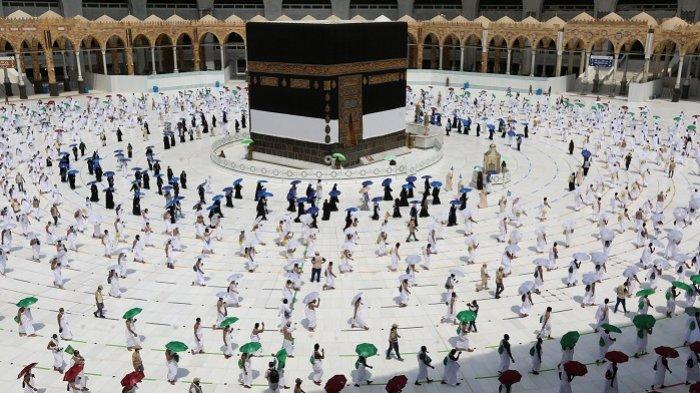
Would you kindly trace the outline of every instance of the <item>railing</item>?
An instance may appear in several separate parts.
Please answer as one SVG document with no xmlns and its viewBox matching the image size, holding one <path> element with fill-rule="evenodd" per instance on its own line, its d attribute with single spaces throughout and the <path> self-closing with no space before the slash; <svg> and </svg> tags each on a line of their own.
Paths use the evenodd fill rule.
<svg viewBox="0 0 700 393">
<path fill-rule="evenodd" d="M 264 9 L 264 5 L 262 4 L 216 4 L 215 2 L 214 7 L 215 9 L 219 8 L 223 8 L 244 9 Z"/>
<path fill-rule="evenodd" d="M 395 4 L 351 4 L 349 9 L 396 9 L 399 7 Z"/>
<path fill-rule="evenodd" d="M 220 157 L 215 153 L 223 146 L 234 143 L 249 136 L 246 132 L 238 134 L 232 134 L 216 140 L 212 144 L 210 159 L 216 164 L 224 168 L 239 172 L 258 176 L 289 179 L 311 180 L 320 179 L 344 179 L 365 178 L 384 177 L 408 174 L 414 174 L 438 162 L 443 156 L 443 152 L 435 148 L 430 156 L 420 161 L 392 166 L 379 167 L 375 165 L 336 170 L 329 167 L 320 169 L 297 169 L 274 166 L 259 162 L 240 159 L 236 160 Z"/>
<path fill-rule="evenodd" d="M 332 8 L 331 4 L 283 4 L 281 9 L 330 9 Z"/>
</svg>

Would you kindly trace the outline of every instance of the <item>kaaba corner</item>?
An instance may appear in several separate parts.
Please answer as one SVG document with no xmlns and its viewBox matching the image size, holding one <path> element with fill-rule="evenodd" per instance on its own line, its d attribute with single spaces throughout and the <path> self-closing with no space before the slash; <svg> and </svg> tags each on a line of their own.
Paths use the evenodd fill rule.
<svg viewBox="0 0 700 393">
<path fill-rule="evenodd" d="M 246 25 L 251 138 L 255 141 L 253 151 L 317 163 L 328 163 L 326 157 L 339 152 L 347 158 L 343 166 L 359 165 L 361 158 L 406 145 L 405 106 L 407 55 L 407 25 L 403 22 L 349 22 L 343 23 L 307 22 L 250 22 Z"/>
</svg>

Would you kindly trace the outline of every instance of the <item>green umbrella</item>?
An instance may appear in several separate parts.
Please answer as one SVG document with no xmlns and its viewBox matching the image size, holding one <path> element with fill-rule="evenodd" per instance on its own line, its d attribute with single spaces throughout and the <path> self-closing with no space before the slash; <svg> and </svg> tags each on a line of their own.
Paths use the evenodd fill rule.
<svg viewBox="0 0 700 393">
<path fill-rule="evenodd" d="M 369 357 L 373 356 L 377 354 L 377 350 L 376 346 L 370 343 L 363 343 L 357 345 L 355 351 L 359 356 L 362 356 L 366 358 Z"/>
<path fill-rule="evenodd" d="M 653 289 L 649 288 L 638 291 L 636 294 L 636 296 L 641 297 L 647 297 L 655 292 Z"/>
<path fill-rule="evenodd" d="M 332 156 L 334 158 L 342 162 L 342 161 L 346 161 L 346 157 L 341 153 L 333 153 Z"/>
<path fill-rule="evenodd" d="M 468 310 L 463 310 L 457 314 L 457 320 L 458 320 L 463 323 L 474 322 L 477 316 L 477 315 L 474 311 Z"/>
<path fill-rule="evenodd" d="M 18 307 L 23 307 L 25 308 L 30 306 L 36 303 L 39 300 L 35 297 L 28 297 L 19 301 L 16 305 Z"/>
<path fill-rule="evenodd" d="M 622 330 L 618 327 L 617 326 L 606 323 L 605 323 L 601 325 L 601 328 L 610 332 L 618 333 L 622 333 Z"/>
<path fill-rule="evenodd" d="M 633 319 L 633 323 L 637 328 L 642 329 L 649 329 L 653 327 L 656 321 L 654 317 L 652 315 L 646 314 L 637 314 Z"/>
<path fill-rule="evenodd" d="M 288 355 L 286 349 L 282 348 L 275 355 L 275 359 L 276 357 L 279 366 L 277 367 L 281 368 L 285 368 L 286 362 Z"/>
<path fill-rule="evenodd" d="M 250 354 L 254 353 L 260 350 L 262 345 L 258 342 L 249 342 L 240 347 L 240 352 Z"/>
<path fill-rule="evenodd" d="M 681 117 L 679 116 L 677 116 L 673 118 L 673 120 L 678 121 L 680 121 Z"/>
<path fill-rule="evenodd" d="M 187 351 L 188 348 L 187 345 L 181 342 L 177 341 L 172 341 L 168 343 L 167 343 L 165 347 L 169 350 L 173 352 L 182 352 Z"/>
<path fill-rule="evenodd" d="M 674 286 L 677 288 L 687 291 L 691 291 L 692 289 L 691 285 L 685 283 L 680 281 L 673 281 L 672 284 Z"/>
<path fill-rule="evenodd" d="M 124 313 L 123 318 L 124 319 L 131 319 L 142 312 L 142 309 L 140 308 L 133 308 Z"/>
<path fill-rule="evenodd" d="M 396 160 L 396 156 L 394 155 L 386 155 L 388 156 L 384 157 L 384 160 L 388 161 L 395 160 Z"/>
<path fill-rule="evenodd" d="M 73 355 L 75 351 L 75 349 L 70 345 L 69 345 L 65 348 L 64 352 L 70 354 L 68 355 Z"/>
<path fill-rule="evenodd" d="M 690 277 L 691 282 L 693 282 L 695 284 L 699 284 L 700 286 L 700 274 L 696 275 L 694 275 Z"/>
<path fill-rule="evenodd" d="M 700 309 L 695 307 L 686 307 L 684 311 L 687 315 L 692 316 L 694 316 L 696 312 L 700 312 Z"/>
<path fill-rule="evenodd" d="M 221 322 L 220 325 L 221 328 L 227 327 L 233 324 L 239 320 L 239 318 L 235 317 L 228 317 Z"/>
<path fill-rule="evenodd" d="M 250 138 L 245 138 L 241 140 L 241 143 L 244 144 L 252 144 L 254 141 Z"/>
<path fill-rule="evenodd" d="M 560 341 L 562 348 L 573 348 L 576 344 L 581 334 L 577 331 L 570 331 L 565 334 L 562 337 Z"/>
<path fill-rule="evenodd" d="M 690 125 L 686 128 L 689 130 L 694 131 L 696 130 L 696 126 L 694 125 Z"/>
</svg>

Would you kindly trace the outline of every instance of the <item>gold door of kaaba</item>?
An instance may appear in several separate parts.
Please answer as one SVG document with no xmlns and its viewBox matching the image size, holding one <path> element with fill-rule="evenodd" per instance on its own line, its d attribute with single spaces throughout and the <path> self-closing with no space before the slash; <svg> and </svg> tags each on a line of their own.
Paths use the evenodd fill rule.
<svg viewBox="0 0 700 393">
<path fill-rule="evenodd" d="M 341 76 L 338 78 L 339 128 L 339 141 L 343 147 L 351 147 L 356 145 L 362 138 L 362 75 L 353 75 Z"/>
</svg>

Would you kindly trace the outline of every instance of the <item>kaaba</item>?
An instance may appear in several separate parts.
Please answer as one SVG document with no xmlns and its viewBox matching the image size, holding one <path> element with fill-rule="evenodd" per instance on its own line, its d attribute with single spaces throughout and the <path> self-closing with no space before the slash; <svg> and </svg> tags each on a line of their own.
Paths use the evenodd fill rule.
<svg viewBox="0 0 700 393">
<path fill-rule="evenodd" d="M 360 158 L 406 145 L 405 120 L 406 69 L 407 65 L 407 25 L 403 22 L 248 22 L 246 28 L 250 117 L 250 130 L 254 151 L 274 155 L 318 163 L 329 163 L 329 156 L 339 152 L 346 157 L 345 167 L 360 164 Z"/>
</svg>

